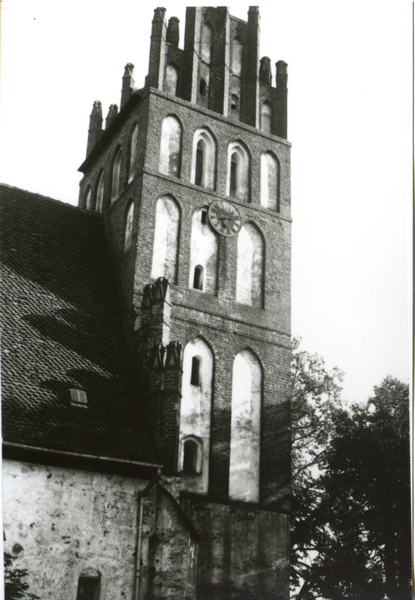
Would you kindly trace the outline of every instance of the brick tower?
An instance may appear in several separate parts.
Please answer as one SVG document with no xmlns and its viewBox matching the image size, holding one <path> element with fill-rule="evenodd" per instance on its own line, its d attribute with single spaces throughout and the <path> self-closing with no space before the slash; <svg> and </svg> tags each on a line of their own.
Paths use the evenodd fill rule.
<svg viewBox="0 0 415 600">
<path fill-rule="evenodd" d="M 105 214 L 125 308 L 125 319 L 133 352 L 139 357 L 143 383 L 159 437 L 165 468 L 175 496 L 201 536 L 198 558 L 197 590 L 199 598 L 288 598 L 290 458 L 290 275 L 291 246 L 290 187 L 290 145 L 287 138 L 287 64 L 276 62 L 276 87 L 272 84 L 271 59 L 259 55 L 260 15 L 257 7 L 249 7 L 247 22 L 231 16 L 226 7 L 187 8 L 184 49 L 179 48 L 179 20 L 172 16 L 167 25 L 164 8 L 156 8 L 152 25 L 149 68 L 143 89 L 134 89 L 133 65 L 127 63 L 122 81 L 121 108 L 111 104 L 103 131 L 101 103 L 95 101 L 90 119 L 87 156 L 80 169 L 84 176 L 80 185 L 79 207 Z"/>
</svg>

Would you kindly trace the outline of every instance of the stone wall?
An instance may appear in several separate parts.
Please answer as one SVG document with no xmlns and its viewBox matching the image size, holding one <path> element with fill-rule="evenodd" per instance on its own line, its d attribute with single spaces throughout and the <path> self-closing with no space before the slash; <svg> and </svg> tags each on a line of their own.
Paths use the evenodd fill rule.
<svg viewBox="0 0 415 600">
<path fill-rule="evenodd" d="M 198 597 L 202 600 L 229 600 L 239 598 L 255 600 L 286 600 L 289 596 L 289 550 L 290 546 L 289 527 L 289 516 L 261 510 L 254 506 L 234 503 L 226 505 L 203 501 L 191 495 L 183 495 L 182 506 L 194 523 L 201 535 L 199 554 L 198 585 Z"/>
<path fill-rule="evenodd" d="M 3 513 L 5 540 L 3 549 L 17 557 L 12 568 L 27 569 L 30 592 L 37 594 L 43 600 L 58 600 L 77 599 L 79 575 L 100 576 L 100 600 L 129 600 L 133 597 L 137 543 L 138 492 L 148 484 L 147 480 L 132 477 L 20 462 L 12 460 L 3 460 Z M 195 598 L 195 563 L 198 537 L 179 506 L 167 490 L 157 484 L 144 497 L 144 512 L 141 561 L 140 600 L 151 592 L 153 598 Z"/>
</svg>

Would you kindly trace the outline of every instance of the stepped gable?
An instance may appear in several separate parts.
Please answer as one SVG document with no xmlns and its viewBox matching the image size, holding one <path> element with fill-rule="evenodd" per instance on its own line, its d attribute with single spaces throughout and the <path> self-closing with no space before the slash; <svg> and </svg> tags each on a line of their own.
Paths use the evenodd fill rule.
<svg viewBox="0 0 415 600">
<path fill-rule="evenodd" d="M 90 213 L 45 197 L 5 185 L 0 185 L 2 288 L 2 417 L 3 441 L 54 450 L 160 465 L 160 458 L 157 450 L 147 407 L 135 364 L 129 349 L 123 323 L 115 270 L 102 216 Z M 71 403 L 71 389 L 85 391 L 87 399 L 87 407 Z"/>
</svg>

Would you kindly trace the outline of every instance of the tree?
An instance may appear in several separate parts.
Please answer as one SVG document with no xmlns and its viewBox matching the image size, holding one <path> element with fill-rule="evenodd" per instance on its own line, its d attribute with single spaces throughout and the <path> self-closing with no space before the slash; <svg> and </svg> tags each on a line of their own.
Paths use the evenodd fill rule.
<svg viewBox="0 0 415 600">
<path fill-rule="evenodd" d="M 363 406 L 353 405 L 348 411 L 339 407 L 327 414 L 330 421 L 330 437 L 323 461 L 319 461 L 319 471 L 310 489 L 300 490 L 294 486 L 294 500 L 293 539 L 295 551 L 293 584 L 303 583 L 296 595 L 297 600 L 319 598 L 330 600 L 406 600 L 411 598 L 411 543 L 409 452 L 409 393 L 408 386 L 388 376 L 375 390 L 374 396 Z"/>
<path fill-rule="evenodd" d="M 35 594 L 28 592 L 29 585 L 21 580 L 26 577 L 28 573 L 27 569 L 17 569 L 19 568 L 11 569 L 11 567 L 16 557 L 9 553 L 5 552 L 4 555 L 4 570 L 5 592 L 5 600 L 16 600 L 21 598 L 35 600 L 40 600 L 38 596 Z"/>
<path fill-rule="evenodd" d="M 326 458 L 331 437 L 335 428 L 335 415 L 342 409 L 341 392 L 342 372 L 336 368 L 328 371 L 322 358 L 317 355 L 299 350 L 301 339 L 294 338 L 292 343 L 293 357 L 291 366 L 292 428 L 292 485 L 291 572 L 293 589 L 297 588 L 303 580 L 302 593 L 306 593 L 310 582 L 310 558 L 316 551 L 317 541 L 313 535 L 313 512 L 319 504 L 323 492 L 319 480 L 319 476 L 326 463 Z"/>
</svg>

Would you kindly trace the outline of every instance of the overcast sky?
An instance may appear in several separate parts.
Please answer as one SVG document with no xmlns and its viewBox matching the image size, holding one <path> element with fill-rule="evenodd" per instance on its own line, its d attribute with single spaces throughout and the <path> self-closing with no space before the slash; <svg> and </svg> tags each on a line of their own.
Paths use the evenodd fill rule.
<svg viewBox="0 0 415 600">
<path fill-rule="evenodd" d="M 412 98 L 412 4 L 409 0 L 326 2 L 315 0 L 272 2 L 261 3 L 261 56 L 270 56 L 275 80 L 275 62 L 282 59 L 288 63 L 289 112 L 288 137 L 292 144 L 293 286 L 293 335 L 303 337 L 303 349 L 323 355 L 329 368 L 337 366 L 345 372 L 344 399 L 364 401 L 387 374 L 408 382 L 410 361 L 409 307 L 412 186 L 411 114 Z M 3 0 L 1 30 L 0 181 L 77 205 L 80 175 L 77 171 L 85 156 L 89 118 L 94 100 L 101 100 L 105 118 L 110 104 L 119 104 L 122 74 L 127 61 L 135 65 L 135 85 L 142 88 L 147 71 L 151 24 L 155 5 L 137 0 L 70 0 Z M 194 2 L 166 1 L 167 17 L 177 16 L 180 20 L 182 48 L 184 37 L 185 6 Z M 231 15 L 247 19 L 248 4 L 230 4 Z"/>
</svg>

